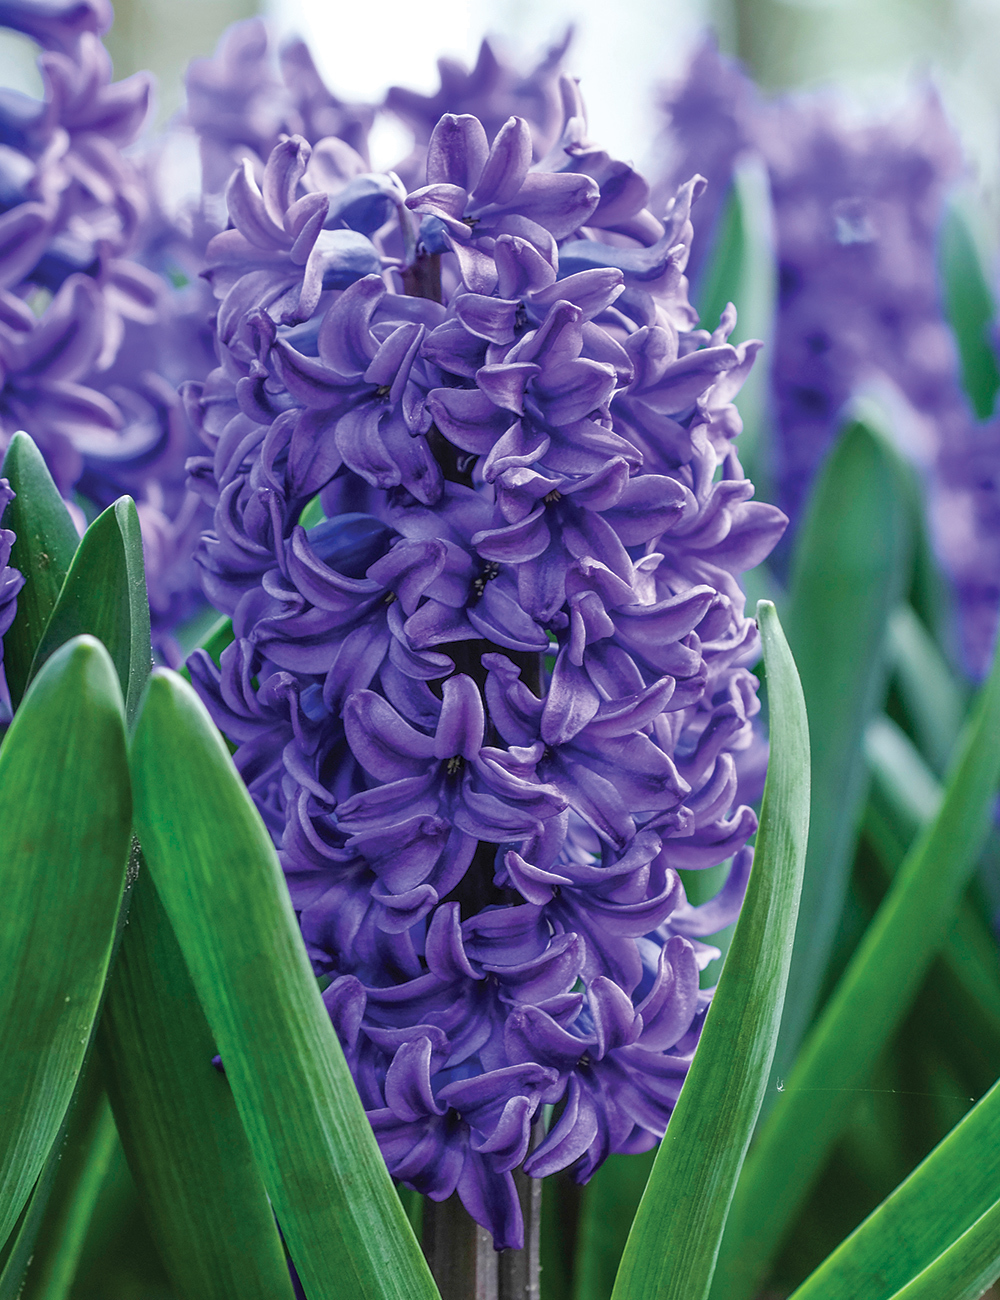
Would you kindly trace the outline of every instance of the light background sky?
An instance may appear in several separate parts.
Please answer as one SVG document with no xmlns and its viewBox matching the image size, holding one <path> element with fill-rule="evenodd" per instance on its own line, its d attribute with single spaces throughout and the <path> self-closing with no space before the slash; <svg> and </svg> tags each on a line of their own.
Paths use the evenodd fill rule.
<svg viewBox="0 0 1000 1300">
<path fill-rule="evenodd" d="M 389 85 L 400 84 L 426 92 L 437 88 L 436 58 L 443 54 L 458 57 L 471 66 L 483 34 L 499 35 L 525 66 L 572 23 L 577 30 L 567 66 L 581 81 L 594 135 L 612 152 L 640 163 L 649 135 L 654 88 L 659 79 L 680 72 L 693 41 L 708 19 L 708 0 L 624 0 L 616 5 L 605 0 L 427 0 L 385 0 L 333 6 L 313 0 L 270 0 L 268 14 L 281 30 L 305 35 L 321 68 L 338 92 L 348 97 L 377 98 Z M 387 157 L 400 155 L 389 148 Z"/>
</svg>

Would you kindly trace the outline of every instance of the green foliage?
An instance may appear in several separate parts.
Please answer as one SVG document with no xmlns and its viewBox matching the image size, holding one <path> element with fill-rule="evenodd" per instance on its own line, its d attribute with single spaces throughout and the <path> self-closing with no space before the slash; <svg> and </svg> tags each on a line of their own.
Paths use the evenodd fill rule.
<svg viewBox="0 0 1000 1300">
<path fill-rule="evenodd" d="M 959 207 L 952 203 L 947 206 L 940 233 L 939 258 L 946 308 L 958 346 L 964 387 L 974 410 L 981 420 L 992 415 L 1000 381 L 1000 374 L 990 339 L 990 329 L 996 314 L 996 307 L 969 224 Z"/>
<path fill-rule="evenodd" d="M 121 497 L 89 526 L 76 552 L 51 615 L 34 655 L 28 680 L 36 674 L 50 655 L 70 638 L 86 632 L 98 638 L 109 650 L 123 689 L 127 722 L 132 726 L 151 664 L 149 608 L 145 584 L 141 534 L 137 512 L 131 498 Z"/>
<path fill-rule="evenodd" d="M 612 1154 L 582 1191 L 573 1274 L 573 1300 L 609 1300 L 632 1222 L 643 1194 L 656 1153 L 655 1149 L 638 1155 Z"/>
<path fill-rule="evenodd" d="M 771 754 L 752 871 L 741 915 L 699 1045 L 666 1134 L 661 1143 L 624 1252 L 613 1293 L 614 1300 L 700 1300 L 708 1294 L 730 1201 L 759 1114 L 777 1036 L 801 888 L 809 821 L 809 739 L 803 699 L 796 670 L 773 605 L 761 601 L 758 611 L 770 700 Z"/>
<path fill-rule="evenodd" d="M 159 896 L 172 925 L 225 1066 L 242 1122 L 287 1245 L 311 1300 L 431 1299 L 438 1295 L 381 1157 L 314 980 L 271 841 L 203 705 L 178 675 L 161 671 L 153 676 L 136 729 L 131 756 L 136 824 Z"/>
<path fill-rule="evenodd" d="M 128 849 L 131 813 L 121 692 L 108 652 L 90 636 L 79 637 L 53 655 L 29 689 L 0 749 L 0 823 L 4 828 L 4 851 L 0 867 L 0 893 L 5 903 L 0 935 L 0 1021 L 4 1028 L 4 1050 L 0 1057 L 0 1242 L 6 1241 L 53 1144 L 82 1066 L 109 962 Z"/>
<path fill-rule="evenodd" d="M 13 706 L 18 706 L 25 691 L 35 651 L 52 611 L 79 542 L 76 528 L 35 443 L 26 433 L 14 433 L 0 468 L 0 477 L 6 477 L 17 495 L 3 513 L 2 525 L 16 533 L 10 563 L 24 575 L 25 582 L 17 598 L 17 613 L 13 624 L 4 637 L 4 669 Z"/>
<path fill-rule="evenodd" d="M 954 756 L 940 809 L 916 840 L 840 982 L 806 1040 L 783 1093 L 757 1139 L 736 1195 L 719 1269 L 719 1281 L 728 1300 L 751 1297 L 848 1117 L 856 1089 L 867 1083 L 880 1051 L 905 1013 L 944 935 L 984 843 L 1000 773 L 1000 652 Z"/>
<path fill-rule="evenodd" d="M 1000 1201 L 998 1201 L 923 1271 L 897 1292 L 893 1300 L 938 1300 L 945 1295 L 951 1300 L 979 1300 L 983 1293 L 1000 1275 Z"/>
<path fill-rule="evenodd" d="M 58 1176 L 34 1245 L 30 1268 L 21 1295 L 24 1300 L 62 1300 L 69 1295 L 93 1212 L 117 1142 L 116 1129 L 105 1094 L 95 1077 L 90 1081 L 89 1095 L 77 1105 L 64 1147 L 60 1150 Z M 90 1069 L 87 1074 L 96 1076 L 96 1071 Z"/>
<path fill-rule="evenodd" d="M 903 488 L 892 453 L 868 424 L 856 420 L 845 428 L 817 478 L 797 544 L 785 624 L 806 699 L 813 767 L 809 846 L 789 984 L 775 1064 L 776 1074 L 786 1074 L 814 1009 L 844 903 L 867 786 L 863 749 L 865 728 L 881 704 L 887 683 L 886 635 L 888 618 L 902 594 L 911 549 Z"/>
<path fill-rule="evenodd" d="M 936 774 L 943 774 L 954 747 L 966 709 L 965 692 L 951 673 L 939 648 L 910 605 L 903 603 L 893 614 L 889 623 L 889 651 L 900 698 L 919 748 Z"/>
<path fill-rule="evenodd" d="M 795 1291 L 793 1300 L 890 1300 L 913 1279 L 922 1276 L 951 1246 L 995 1208 L 997 1201 L 997 1167 L 992 1156 L 1000 1144 L 1000 1083 L 983 1098 L 912 1173 Z M 957 1293 L 944 1286 L 937 1291 L 919 1291 L 906 1299 L 953 1300 Z M 998 1233 L 994 1224 L 992 1246 L 995 1252 Z M 982 1283 L 984 1288 L 997 1274 Z"/>
<path fill-rule="evenodd" d="M 79 1243 L 78 1236 L 87 1228 L 89 1186 L 93 1149 L 101 1115 L 106 1111 L 106 1101 L 90 1056 L 78 1078 L 75 1091 L 41 1172 L 16 1226 L 0 1254 L 0 1300 L 17 1300 L 25 1285 L 25 1274 L 30 1262 L 59 1280 L 62 1276 L 62 1269 L 54 1263 L 53 1255 L 75 1254 Z"/>
<path fill-rule="evenodd" d="M 162 1261 L 179 1294 L 189 1300 L 276 1300 L 293 1295 L 278 1231 L 228 1084 L 211 1063 L 216 1049 L 180 950 L 147 868 L 141 872 L 130 903 L 129 922 L 112 975 L 97 1040 L 119 1132 Z"/>
</svg>

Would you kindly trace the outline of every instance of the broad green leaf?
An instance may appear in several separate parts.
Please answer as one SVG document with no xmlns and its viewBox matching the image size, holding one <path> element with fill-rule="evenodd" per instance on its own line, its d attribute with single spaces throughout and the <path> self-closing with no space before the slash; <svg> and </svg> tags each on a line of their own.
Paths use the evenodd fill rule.
<svg viewBox="0 0 1000 1300">
<path fill-rule="evenodd" d="M 708 1294 L 730 1202 L 758 1116 L 774 1052 L 788 972 L 806 852 L 809 818 L 809 741 L 804 702 L 796 669 L 773 605 L 762 601 L 758 609 L 769 697 L 771 751 L 752 872 L 736 931 L 694 1058 L 658 1153 L 629 1236 L 613 1292 L 614 1300 L 701 1300 Z"/>
<path fill-rule="evenodd" d="M 864 1088 L 880 1052 L 906 1012 L 932 959 L 938 951 L 987 835 L 1000 772 L 1000 648 L 953 758 L 940 809 L 915 841 L 847 969 L 806 1040 L 784 1090 L 759 1134 L 737 1191 L 719 1270 L 720 1294 L 734 1300 L 752 1296 L 845 1123 L 858 1088 Z"/>
<path fill-rule="evenodd" d="M 934 1263 L 950 1245 L 996 1206 L 1000 1176 L 1000 1084 L 995 1085 L 930 1154 L 798 1288 L 791 1300 L 890 1300 L 907 1283 Z M 932 1294 L 935 1300 L 952 1300 L 952 1292 L 946 1288 Z M 995 1228 L 994 1244 L 1000 1237 Z"/>
<path fill-rule="evenodd" d="M 17 431 L 12 438 L 0 469 L 0 477 L 6 477 L 17 495 L 3 513 L 2 526 L 15 532 L 16 540 L 12 549 L 11 564 L 24 575 L 25 582 L 18 596 L 17 616 L 4 638 L 4 668 L 13 707 L 19 704 L 27 684 L 33 656 L 56 601 L 79 541 L 77 530 L 36 445 L 26 433 Z"/>
<path fill-rule="evenodd" d="M 23 1288 L 28 1265 L 38 1259 L 44 1268 L 49 1245 L 56 1245 L 67 1210 L 75 1202 L 81 1168 L 89 1160 L 96 1123 L 106 1100 L 98 1072 L 89 1053 L 59 1131 L 49 1151 L 47 1159 L 17 1224 L 0 1254 L 0 1300 L 17 1300 Z"/>
<path fill-rule="evenodd" d="M 940 234 L 939 259 L 946 308 L 959 350 L 964 388 L 979 419 L 986 419 L 992 414 L 997 393 L 1000 388 L 1000 375 L 990 338 L 990 330 L 996 315 L 996 305 L 969 225 L 959 206 L 952 202 L 946 208 Z"/>
<path fill-rule="evenodd" d="M 115 1125 L 106 1096 L 101 1092 L 85 1129 L 67 1143 L 61 1154 L 59 1180 L 47 1207 L 46 1214 L 36 1241 L 24 1288 L 20 1293 L 22 1300 L 65 1300 L 69 1295 L 95 1205 L 117 1142 Z"/>
<path fill-rule="evenodd" d="M 713 331 L 729 301 L 738 306 L 738 321 L 730 340 L 734 344 L 751 339 L 761 340 L 765 345 L 735 401 L 744 425 L 737 447 L 738 453 L 761 499 L 771 499 L 768 489 L 770 465 L 765 444 L 770 412 L 770 344 L 773 338 L 777 296 L 777 272 L 770 186 L 766 168 L 759 159 L 748 155 L 737 164 L 715 239 L 713 254 L 700 279 L 697 300 L 702 326 Z"/>
<path fill-rule="evenodd" d="M 940 1300 L 943 1296 L 951 1300 L 979 1300 L 983 1293 L 1000 1275 L 1000 1199 L 937 1258 L 918 1275 L 896 1293 L 892 1300 Z"/>
<path fill-rule="evenodd" d="M 136 826 L 159 894 L 172 925 L 227 1072 L 239 1113 L 284 1237 L 310 1300 L 418 1300 L 438 1294 L 380 1155 L 313 976 L 271 840 L 234 767 L 224 743 L 192 689 L 176 674 L 158 670 L 152 677 L 132 743 L 131 760 Z"/>
<path fill-rule="evenodd" d="M 141 532 L 137 512 L 131 498 L 122 497 L 106 510 L 88 528 L 74 556 L 57 601 L 32 661 L 30 677 L 34 676 L 50 655 L 69 638 L 85 633 L 94 635 L 107 647 L 121 681 L 128 725 L 133 725 L 151 664 L 149 610 L 144 573 Z"/>
<path fill-rule="evenodd" d="M 109 655 L 93 637 L 79 637 L 53 655 L 23 699 L 0 750 L 0 822 L 5 837 L 0 875 L 5 921 L 0 930 L 0 1026 L 0 1243 L 6 1240 L 42 1168 L 70 1100 L 84 1058 L 107 969 L 128 854 L 131 811 L 121 693 Z"/>
<path fill-rule="evenodd" d="M 817 478 L 796 547 L 791 588 L 785 616 L 789 643 L 800 674 L 808 714 L 813 768 L 809 847 L 790 977 L 775 1064 L 775 1075 L 785 1075 L 813 1013 L 845 898 L 867 784 L 867 772 L 862 751 L 865 728 L 883 700 L 887 674 L 885 646 L 888 614 L 898 605 L 908 561 L 909 545 L 903 490 L 892 453 L 869 426 L 857 420 L 845 428 Z"/>
<path fill-rule="evenodd" d="M 147 868 L 141 871 L 131 899 L 128 925 L 112 974 L 98 1034 L 98 1047 L 122 1143 L 161 1258 L 179 1296 L 192 1300 L 276 1300 L 293 1295 L 283 1248 L 228 1082 L 211 1064 L 216 1048 L 176 940 Z"/>
<path fill-rule="evenodd" d="M 948 663 L 960 661 L 961 655 L 956 629 L 957 624 L 952 584 L 942 571 L 937 544 L 930 531 L 930 506 L 926 480 L 909 457 L 899 450 L 900 440 L 897 434 L 898 412 L 878 389 L 852 399 L 851 408 L 854 418 L 867 425 L 881 438 L 883 446 L 895 463 L 901 482 L 912 534 L 913 561 L 907 596 L 908 602 Z"/>
<path fill-rule="evenodd" d="M 895 723 L 883 715 L 869 724 L 865 744 L 866 756 L 873 780 L 865 816 L 865 829 L 888 878 L 892 879 L 917 833 L 937 812 L 943 796 L 942 788 L 908 737 Z M 965 898 L 961 901 L 943 944 L 940 954 L 968 1002 L 975 1005 L 1000 1044 L 1000 974 L 996 942 L 976 908 Z M 952 1008 L 949 1015 L 962 1017 L 965 1005 Z"/>
<path fill-rule="evenodd" d="M 901 604 L 889 620 L 889 651 L 897 687 L 905 709 L 908 721 L 920 750 L 935 773 L 944 773 L 960 730 L 966 707 L 965 692 L 950 671 L 941 653 L 927 629 L 909 604 Z"/>
</svg>

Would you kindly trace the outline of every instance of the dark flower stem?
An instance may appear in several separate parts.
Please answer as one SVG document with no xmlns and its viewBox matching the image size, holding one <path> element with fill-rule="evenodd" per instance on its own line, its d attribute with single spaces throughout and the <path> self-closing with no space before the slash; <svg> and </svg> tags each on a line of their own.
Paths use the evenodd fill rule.
<svg viewBox="0 0 1000 1300">
<path fill-rule="evenodd" d="M 469 1216 L 455 1194 L 443 1202 L 424 1201 L 422 1246 L 443 1300 L 540 1300 L 540 1252 L 541 1180 L 529 1178 L 519 1169 L 514 1174 L 524 1219 L 525 1247 L 520 1250 L 494 1251 L 491 1236 Z"/>
<path fill-rule="evenodd" d="M 403 272 L 404 293 L 408 296 L 422 297 L 438 302 L 442 301 L 440 254 L 420 251 L 416 258 Z"/>
<path fill-rule="evenodd" d="M 514 1174 L 524 1221 L 525 1245 L 522 1250 L 505 1250 L 498 1255 L 498 1269 L 499 1277 L 498 1300 L 540 1300 L 540 1243 L 542 1180 L 530 1178 L 519 1168 Z"/>
<path fill-rule="evenodd" d="M 498 1254 L 494 1249 L 490 1233 L 475 1222 L 463 1207 L 456 1193 L 440 1203 L 425 1199 L 423 1214 L 422 1247 L 443 1300 L 500 1300 L 498 1285 Z"/>
</svg>

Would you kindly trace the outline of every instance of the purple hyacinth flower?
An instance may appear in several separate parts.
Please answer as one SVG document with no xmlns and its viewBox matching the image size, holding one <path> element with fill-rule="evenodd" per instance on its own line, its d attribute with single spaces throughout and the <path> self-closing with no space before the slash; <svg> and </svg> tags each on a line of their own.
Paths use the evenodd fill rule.
<svg viewBox="0 0 1000 1300">
<path fill-rule="evenodd" d="M 585 138 L 576 90 L 562 86 L 563 124 L 540 159 L 528 123 L 515 116 L 489 127 L 469 113 L 447 112 L 427 133 L 427 183 L 405 196 L 394 179 L 366 176 L 343 150 L 290 137 L 276 144 L 258 172 L 245 162 L 228 188 L 231 226 L 208 246 L 220 365 L 186 396 L 208 454 L 191 459 L 192 484 L 215 513 L 197 554 L 208 596 L 232 617 L 236 639 L 217 668 L 202 654 L 191 659 L 192 677 L 236 751 L 236 762 L 278 845 L 305 942 L 361 1096 L 393 1176 L 436 1200 L 456 1193 L 502 1249 L 523 1241 L 512 1170 L 589 1177 L 609 1152 L 645 1150 L 662 1135 L 694 1050 L 707 1002 L 698 974 L 718 953 L 702 940 L 735 916 L 747 878 L 754 813 L 736 805 L 741 755 L 753 744 L 757 642 L 738 580 L 780 537 L 784 516 L 755 501 L 732 446 L 741 426 L 732 403 L 759 345 L 730 346 L 731 307 L 713 335 L 695 329 L 684 276 L 693 231 L 689 212 L 704 183 L 693 179 L 654 216 L 645 180 Z M 362 236 L 377 264 L 316 275 L 309 267 L 327 234 Z M 678 872 L 734 861 L 725 890 L 703 909 L 688 906 Z M 528 1156 L 543 1106 L 562 1106 L 562 1118 Z"/>
<path fill-rule="evenodd" d="M 79 38 L 85 33 L 101 35 L 112 25 L 113 13 L 109 0 L 5 0 L 0 5 L 0 25 L 23 33 L 39 43 L 45 50 L 56 50 L 69 55 L 75 54 Z"/>
</svg>

